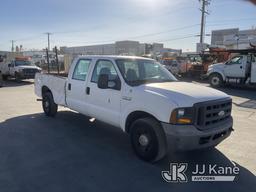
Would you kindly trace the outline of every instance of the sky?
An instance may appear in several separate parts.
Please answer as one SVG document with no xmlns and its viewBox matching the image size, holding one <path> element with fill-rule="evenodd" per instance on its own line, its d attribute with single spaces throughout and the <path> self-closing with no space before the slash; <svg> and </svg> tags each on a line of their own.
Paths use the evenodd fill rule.
<svg viewBox="0 0 256 192">
<path fill-rule="evenodd" d="M 14 45 L 22 45 L 25 50 L 38 49 L 42 49 L 47 47 L 47 37 L 46 32 L 53 33 L 50 37 L 51 47 L 56 46 L 78 46 L 113 43 L 122 40 L 135 40 L 144 43 L 150 43 L 157 42 L 164 43 L 164 47 L 182 49 L 185 51 L 194 51 L 199 40 L 201 14 L 200 9 L 200 2 L 196 0 L 92 0 L 15 0 L 1 1 L 0 22 L 0 51 L 11 51 L 11 40 L 15 40 Z M 212 30 L 230 28 L 250 29 L 256 26 L 256 6 L 244 0 L 211 0 L 211 4 L 208 7 L 209 14 L 206 19 L 206 34 L 210 34 Z M 210 43 L 210 36 L 205 39 L 206 43 Z"/>
</svg>

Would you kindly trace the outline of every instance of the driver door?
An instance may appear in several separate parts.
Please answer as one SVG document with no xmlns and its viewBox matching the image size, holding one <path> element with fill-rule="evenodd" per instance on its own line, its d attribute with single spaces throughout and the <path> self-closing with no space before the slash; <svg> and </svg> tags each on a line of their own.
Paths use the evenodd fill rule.
<svg viewBox="0 0 256 192">
<path fill-rule="evenodd" d="M 226 77 L 230 77 L 241 78 L 245 77 L 246 68 L 244 64 L 244 59 L 245 59 L 243 55 L 239 55 L 234 57 L 229 61 L 225 64 L 224 69 L 224 73 Z"/>
<path fill-rule="evenodd" d="M 111 60 L 99 59 L 96 63 L 92 72 L 92 75 L 90 81 L 89 81 L 86 89 L 86 93 L 88 97 L 88 104 L 89 102 L 91 112 L 93 117 L 100 119 L 105 122 L 114 125 L 119 126 L 120 124 L 120 115 L 121 95 L 121 89 L 107 88 L 109 89 L 100 89 L 97 84 L 98 82 L 99 75 L 103 74 L 108 75 L 108 79 L 112 81 L 119 81 L 120 83 L 120 79 L 117 73 L 117 71 L 114 65 Z"/>
</svg>

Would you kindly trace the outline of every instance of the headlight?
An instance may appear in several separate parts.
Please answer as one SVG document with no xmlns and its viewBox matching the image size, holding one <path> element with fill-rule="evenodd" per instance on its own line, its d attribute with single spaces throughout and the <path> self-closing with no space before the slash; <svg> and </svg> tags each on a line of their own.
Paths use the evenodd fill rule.
<svg viewBox="0 0 256 192">
<path fill-rule="evenodd" d="M 18 72 L 23 72 L 23 69 L 18 69 Z"/>
<path fill-rule="evenodd" d="M 170 118 L 170 123 L 173 124 L 191 124 L 193 123 L 194 113 L 194 108 L 192 107 L 188 107 L 190 108 L 179 108 L 172 111 Z"/>
</svg>

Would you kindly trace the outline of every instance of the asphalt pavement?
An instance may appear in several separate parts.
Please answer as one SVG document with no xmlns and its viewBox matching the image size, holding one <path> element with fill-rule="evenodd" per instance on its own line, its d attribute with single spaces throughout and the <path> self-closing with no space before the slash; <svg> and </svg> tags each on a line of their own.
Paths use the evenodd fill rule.
<svg viewBox="0 0 256 192">
<path fill-rule="evenodd" d="M 68 109 L 61 107 L 55 119 L 47 117 L 42 113 L 41 103 L 36 101 L 33 88 L 33 82 L 27 81 L 19 83 L 8 81 L 0 91 L 0 192 L 13 192 L 17 191 L 32 192 L 48 191 L 46 192 L 95 191 L 194 191 L 255 191 L 256 179 L 256 142 L 255 138 L 256 132 L 256 91 L 228 88 L 221 89 L 233 97 L 234 131 L 231 136 L 213 150 L 208 150 L 177 153 L 170 152 L 167 157 L 159 162 L 152 164 L 141 161 L 134 154 L 131 148 L 128 135 L 124 133 L 119 129 L 98 121 L 90 122 L 89 118 Z M 224 166 L 238 166 L 240 171 L 233 182 L 195 182 L 189 181 L 185 183 L 168 183 L 162 178 L 161 171 L 170 170 L 170 163 L 188 163 L 188 174 L 193 171 L 194 165 L 213 164 Z"/>
</svg>

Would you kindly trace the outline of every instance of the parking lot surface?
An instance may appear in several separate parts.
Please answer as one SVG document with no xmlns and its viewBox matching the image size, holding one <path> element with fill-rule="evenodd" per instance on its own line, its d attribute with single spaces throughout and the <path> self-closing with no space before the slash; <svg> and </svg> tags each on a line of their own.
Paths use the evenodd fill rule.
<svg viewBox="0 0 256 192">
<path fill-rule="evenodd" d="M 228 88 L 220 89 L 233 97 L 233 103 L 234 131 L 230 137 L 214 149 L 195 152 L 174 153 L 170 152 L 167 157 L 159 162 L 152 164 L 141 161 L 134 155 L 129 142 L 129 136 L 116 128 L 97 121 L 90 123 L 89 118 L 60 106 L 59 112 L 55 118 L 48 118 L 42 113 L 41 103 L 36 101 L 36 97 L 33 92 L 33 82 L 27 81 L 16 83 L 11 81 L 5 83 L 5 87 L 0 89 L 0 191 L 6 192 L 23 191 L 29 192 L 50 191 L 58 192 L 73 191 L 183 191 L 191 190 L 204 191 L 252 191 L 255 187 L 256 181 L 255 177 L 256 171 L 256 143 L 255 139 L 256 131 L 256 91 Z M 169 163 L 188 163 L 189 168 L 196 164 L 217 164 L 223 166 L 231 166 L 235 163 L 239 167 L 240 171 L 234 182 L 189 182 L 181 184 L 168 183 L 163 180 L 160 172 L 170 169 Z"/>
</svg>

